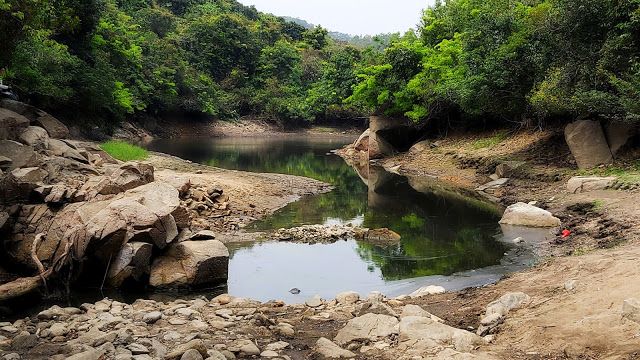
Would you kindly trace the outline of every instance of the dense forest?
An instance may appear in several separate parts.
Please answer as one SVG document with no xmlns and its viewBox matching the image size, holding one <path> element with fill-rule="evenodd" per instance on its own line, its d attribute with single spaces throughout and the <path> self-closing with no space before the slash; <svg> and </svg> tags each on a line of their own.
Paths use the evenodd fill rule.
<svg viewBox="0 0 640 360">
<path fill-rule="evenodd" d="M 365 68 L 359 75 L 361 79 L 349 101 L 362 104 L 395 116 L 406 116 L 416 121 L 433 118 L 466 123 L 509 121 L 521 124 L 539 125 L 546 120 L 584 118 L 595 118 L 631 121 L 640 120 L 640 0 L 522 0 L 448 0 L 425 10 L 422 24 L 416 33 L 409 32 L 386 49 L 378 63 Z"/>
<path fill-rule="evenodd" d="M 0 69 L 4 68 L 3 78 L 15 88 L 23 99 L 59 113 L 82 114 L 82 118 L 94 117 L 113 122 L 138 114 L 156 114 L 173 111 L 208 114 L 223 119 L 253 114 L 285 122 L 356 116 L 360 112 L 351 105 L 343 105 L 343 99 L 349 96 L 356 79 L 356 67 L 363 61 L 361 51 L 352 46 L 331 40 L 326 29 L 319 27 L 308 29 L 279 17 L 263 13 L 232 0 L 0 0 L 0 41 L 5 49 L 0 54 Z"/>
<path fill-rule="evenodd" d="M 0 76 L 12 85 L 23 98 L 47 109 L 117 121 L 136 114 L 156 114 L 175 111 L 206 114 L 225 119 L 251 114 L 289 123 L 327 119 L 345 119 L 377 111 L 394 116 L 405 116 L 419 123 L 431 119 L 446 119 L 448 124 L 504 121 L 533 125 L 550 119 L 601 118 L 634 121 L 640 119 L 640 2 L 636 0 L 448 0 L 426 9 L 417 30 L 356 46 L 334 39 L 320 26 L 308 28 L 289 20 L 263 13 L 232 0 L 0 0 L 0 41 L 4 48 L 0 55 Z"/>
</svg>

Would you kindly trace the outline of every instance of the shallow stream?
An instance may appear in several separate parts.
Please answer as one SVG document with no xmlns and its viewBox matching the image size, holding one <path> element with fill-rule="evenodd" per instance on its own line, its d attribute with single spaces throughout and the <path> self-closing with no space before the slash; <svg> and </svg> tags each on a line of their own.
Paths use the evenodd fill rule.
<svg viewBox="0 0 640 360">
<path fill-rule="evenodd" d="M 331 298 L 341 291 L 352 290 L 365 294 L 376 289 L 390 296 L 409 293 L 421 286 L 436 284 L 451 290 L 497 281 L 505 273 L 527 266 L 532 260 L 531 255 L 505 241 L 498 223 L 501 213 L 495 205 L 456 190 L 431 178 L 409 179 L 386 172 L 382 168 L 354 169 L 330 151 L 344 146 L 351 139 L 330 137 L 309 137 L 293 135 L 285 137 L 166 140 L 154 142 L 149 148 L 193 161 L 223 168 L 249 171 L 282 173 L 309 177 L 332 184 L 335 188 L 332 192 L 303 198 L 287 206 L 268 218 L 253 224 L 247 230 L 268 230 L 310 224 L 352 224 L 369 228 L 390 228 L 403 237 L 397 246 L 383 248 L 346 238 L 333 244 L 302 244 L 279 242 L 236 244 L 230 246 L 230 256 L 228 291 L 231 295 L 263 300 L 280 299 L 290 302 L 300 302 L 313 295 Z M 301 289 L 299 294 L 289 293 L 292 288 Z"/>
</svg>

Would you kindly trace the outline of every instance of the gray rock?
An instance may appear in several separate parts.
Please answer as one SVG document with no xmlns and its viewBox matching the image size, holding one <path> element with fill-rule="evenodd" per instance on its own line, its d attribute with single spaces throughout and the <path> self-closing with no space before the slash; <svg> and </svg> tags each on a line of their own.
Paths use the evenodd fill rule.
<svg viewBox="0 0 640 360">
<path fill-rule="evenodd" d="M 565 139 L 577 163 L 579 168 L 584 169 L 592 168 L 599 165 L 612 163 L 613 159 L 612 154 L 602 129 L 600 122 L 588 120 L 579 120 L 567 125 L 565 129 Z"/>
<path fill-rule="evenodd" d="M 125 347 L 134 355 L 143 354 L 147 354 L 151 351 L 145 346 L 141 344 L 137 343 L 133 343 Z"/>
<path fill-rule="evenodd" d="M 365 315 L 352 319 L 339 331 L 334 340 L 338 345 L 345 345 L 353 341 L 376 341 L 398 333 L 398 320 L 394 317 L 386 315 L 372 314 L 365 314 Z"/>
<path fill-rule="evenodd" d="M 159 311 L 154 311 L 144 315 L 142 321 L 148 324 L 153 324 L 160 320 L 162 317 L 163 316 L 161 312 Z"/>
<path fill-rule="evenodd" d="M 12 339 L 11 344 L 11 349 L 17 351 L 25 351 L 32 348 L 38 344 L 38 337 L 35 335 L 27 332 L 23 332 L 25 333 L 21 333 Z"/>
<path fill-rule="evenodd" d="M 17 353 L 9 353 L 5 355 L 4 354 L 3 359 L 6 360 L 20 360 L 21 358 L 19 354 Z"/>
<path fill-rule="evenodd" d="M 4 108 L 0 108 L 0 140 L 16 140 L 20 134 L 25 129 L 29 126 L 29 119 L 13 111 Z"/>
<path fill-rule="evenodd" d="M 38 156 L 32 147 L 10 140 L 0 140 L 0 154 L 5 157 L 11 160 L 11 164 L 7 169 L 12 170 L 18 168 L 25 168 L 37 166 L 39 161 Z"/>
<path fill-rule="evenodd" d="M 420 342 L 432 342 L 444 346 L 452 346 L 458 351 L 470 352 L 476 346 L 484 343 L 482 338 L 472 333 L 443 324 L 425 317 L 405 317 L 400 321 L 399 328 L 399 341 L 411 343 Z"/>
<path fill-rule="evenodd" d="M 560 219 L 553 216 L 550 212 L 529 204 L 519 202 L 510 206 L 506 209 L 500 222 L 500 224 L 533 227 L 557 227 L 561 225 Z"/>
<path fill-rule="evenodd" d="M 117 287 L 123 284 L 127 279 L 131 279 L 135 281 L 140 282 L 150 273 L 151 259 L 153 248 L 152 244 L 137 242 L 129 242 L 123 246 L 119 253 L 113 259 L 107 275 L 111 285 Z"/>
<path fill-rule="evenodd" d="M 201 240 L 211 240 L 215 239 L 215 234 L 213 231 L 207 230 L 202 230 L 197 232 L 190 236 L 190 240 L 198 241 Z"/>
<path fill-rule="evenodd" d="M 49 139 L 49 146 L 48 148 L 51 154 L 62 157 L 72 159 L 79 162 L 84 163 L 88 163 L 88 159 L 83 156 L 79 151 L 75 149 L 70 146 L 65 142 L 61 140 L 51 138 L 53 139 Z"/>
<path fill-rule="evenodd" d="M 65 125 L 57 119 L 47 113 L 43 113 L 42 115 L 36 118 L 34 122 L 38 125 L 45 129 L 51 138 L 62 139 L 69 137 L 69 130 L 66 125 Z"/>
<path fill-rule="evenodd" d="M 424 317 L 429 318 L 434 321 L 444 323 L 444 321 L 438 317 L 428 312 L 419 306 L 417 305 L 409 304 L 404 306 L 401 314 L 401 318 L 412 316 Z"/>
<path fill-rule="evenodd" d="M 499 314 L 502 316 L 506 316 L 511 310 L 527 306 L 531 302 L 531 298 L 527 294 L 520 292 L 512 292 L 504 295 L 497 300 L 489 303 L 486 310 L 485 317 L 494 314 Z"/>
<path fill-rule="evenodd" d="M 100 360 L 104 354 L 100 351 L 95 349 L 91 349 L 71 356 L 66 358 L 66 360 Z"/>
<path fill-rule="evenodd" d="M 19 139 L 24 144 L 31 146 L 35 149 L 47 149 L 49 145 L 49 137 L 47 133 L 43 128 L 34 126 L 29 126 L 20 134 Z"/>
<path fill-rule="evenodd" d="M 11 173 L 14 177 L 19 183 L 30 183 L 35 185 L 44 181 L 48 175 L 47 171 L 44 170 L 37 167 L 30 167 L 28 168 L 20 168 L 14 169 Z"/>
<path fill-rule="evenodd" d="M 66 335 L 69 331 L 66 325 L 62 323 L 54 323 L 49 329 L 50 332 L 52 337 L 62 336 Z"/>
<path fill-rule="evenodd" d="M 261 353 L 259 348 L 257 347 L 255 343 L 249 340 L 240 340 L 238 341 L 237 341 L 236 345 L 239 349 L 240 354 L 247 356 L 256 356 L 260 354 Z"/>
<path fill-rule="evenodd" d="M 314 350 L 320 356 L 325 359 L 348 359 L 353 358 L 356 356 L 353 352 L 343 349 L 328 339 L 324 338 L 321 338 L 317 340 Z"/>
<path fill-rule="evenodd" d="M 280 355 L 276 352 L 271 350 L 266 350 L 261 353 L 260 352 L 260 357 L 263 358 L 275 358 L 279 356 Z"/>
<path fill-rule="evenodd" d="M 203 360 L 203 357 L 198 350 L 194 349 L 189 349 L 191 350 L 188 350 L 182 355 L 180 359 L 183 360 Z"/>
<path fill-rule="evenodd" d="M 585 176 L 577 176 L 570 179 L 567 184 L 567 191 L 570 193 L 579 193 L 591 191 L 607 189 L 616 183 L 617 177 L 607 177 Z"/>
<path fill-rule="evenodd" d="M 197 340 L 192 340 L 185 344 L 179 345 L 174 348 L 171 352 L 166 355 L 166 359 L 168 360 L 180 358 L 183 354 L 189 350 L 194 349 L 198 351 L 203 357 L 207 355 L 207 348 L 202 340 L 196 339 Z"/>
<path fill-rule="evenodd" d="M 317 295 L 315 295 L 315 296 L 306 300 L 305 303 L 308 306 L 314 308 L 319 307 L 323 305 L 322 299 Z"/>
</svg>

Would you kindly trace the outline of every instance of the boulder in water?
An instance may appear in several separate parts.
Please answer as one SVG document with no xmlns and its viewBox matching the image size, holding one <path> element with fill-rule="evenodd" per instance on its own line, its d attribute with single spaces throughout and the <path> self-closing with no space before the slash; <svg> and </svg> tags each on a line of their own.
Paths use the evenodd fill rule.
<svg viewBox="0 0 640 360">
<path fill-rule="evenodd" d="M 500 222 L 500 224 L 534 227 L 557 227 L 561 225 L 561 220 L 553 216 L 550 212 L 532 205 L 520 202 L 510 206 L 506 209 Z"/>
<path fill-rule="evenodd" d="M 229 251 L 224 244 L 217 240 L 208 240 L 206 241 L 186 241 L 170 245 L 164 255 L 155 260 L 151 268 L 150 285 L 156 287 L 204 286 L 219 283 L 227 280 L 228 272 Z"/>
</svg>

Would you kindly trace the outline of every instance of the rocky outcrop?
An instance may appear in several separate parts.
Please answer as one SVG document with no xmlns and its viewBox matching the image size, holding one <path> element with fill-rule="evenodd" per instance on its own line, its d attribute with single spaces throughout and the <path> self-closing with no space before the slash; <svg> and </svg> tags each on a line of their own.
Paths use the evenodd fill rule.
<svg viewBox="0 0 640 360">
<path fill-rule="evenodd" d="M 384 247 L 396 245 L 400 242 L 401 236 L 388 228 L 372 229 L 357 227 L 348 224 L 346 225 L 305 225 L 286 229 L 282 228 L 270 235 L 274 239 L 280 241 L 285 241 L 314 244 L 315 243 L 332 243 L 341 240 L 354 239 L 370 243 L 377 246 Z"/>
<path fill-rule="evenodd" d="M 339 331 L 334 339 L 336 343 L 343 346 L 355 341 L 361 342 L 366 341 L 376 341 L 387 337 L 394 334 L 398 334 L 398 327 L 399 321 L 394 317 L 386 315 L 368 313 L 362 316 L 354 318 L 347 323 L 346 326 Z"/>
<path fill-rule="evenodd" d="M 584 192 L 607 189 L 614 185 L 618 177 L 606 177 L 584 176 L 577 176 L 570 179 L 567 184 L 567 191 L 574 194 Z"/>
<path fill-rule="evenodd" d="M 44 111 L 27 104 L 12 100 L 5 99 L 0 101 L 0 108 L 8 109 L 23 116 L 28 119 L 31 123 L 45 129 L 50 137 L 61 139 L 68 138 L 70 134 L 68 128 L 64 124 L 54 117 Z"/>
<path fill-rule="evenodd" d="M 579 168 L 584 169 L 592 168 L 599 165 L 612 163 L 613 159 L 612 154 L 601 126 L 600 122 L 588 120 L 578 120 L 566 126 L 565 131 L 565 139 L 576 161 Z"/>
<path fill-rule="evenodd" d="M 143 282 L 150 272 L 151 259 L 153 248 L 152 244 L 137 242 L 132 242 L 124 245 L 115 257 L 111 263 L 108 274 L 108 279 L 111 285 L 117 287 L 121 286 L 124 282 L 130 279 L 139 283 Z"/>
<path fill-rule="evenodd" d="M 219 283 L 227 280 L 228 274 L 228 265 L 229 253 L 226 247 L 220 242 L 216 240 L 209 240 L 207 241 L 186 241 L 171 245 L 161 257 L 155 260 L 152 266 L 150 278 L 150 284 L 155 287 L 188 286 L 204 286 Z"/>
<path fill-rule="evenodd" d="M 25 117 L 13 111 L 6 109 L 0 108 L 0 140 L 15 139 L 29 126 L 30 121 Z"/>
<path fill-rule="evenodd" d="M 17 168 L 38 166 L 40 164 L 39 155 L 35 152 L 33 147 L 25 145 L 13 140 L 0 140 L 0 154 L 5 157 L 11 160 L 10 165 L 7 167 L 12 170 Z"/>
<path fill-rule="evenodd" d="M 23 130 L 19 136 L 20 141 L 25 144 L 31 146 L 35 149 L 49 149 L 49 136 L 47 132 L 43 128 L 35 126 L 30 126 Z"/>
<path fill-rule="evenodd" d="M 510 206 L 506 209 L 500 222 L 500 224 L 512 225 L 530 227 L 557 227 L 561 225 L 561 220 L 553 216 L 550 212 L 529 204 L 520 202 Z"/>
</svg>

